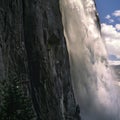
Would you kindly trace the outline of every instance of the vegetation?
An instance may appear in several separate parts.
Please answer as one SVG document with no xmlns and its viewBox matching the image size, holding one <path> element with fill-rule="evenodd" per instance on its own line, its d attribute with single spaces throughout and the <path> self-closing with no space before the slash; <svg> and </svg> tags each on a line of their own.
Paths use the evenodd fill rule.
<svg viewBox="0 0 120 120">
<path fill-rule="evenodd" d="M 21 85 L 20 81 L 18 80 L 16 76 L 11 76 L 13 77 L 9 77 L 7 81 L 6 79 L 3 84 L 2 82 L 2 88 L 0 94 L 1 92 L 2 97 L 2 101 L 0 105 L 0 120 L 34 120 L 34 116 L 35 117 L 31 101 L 29 97 L 25 96 L 23 91 Z"/>
</svg>

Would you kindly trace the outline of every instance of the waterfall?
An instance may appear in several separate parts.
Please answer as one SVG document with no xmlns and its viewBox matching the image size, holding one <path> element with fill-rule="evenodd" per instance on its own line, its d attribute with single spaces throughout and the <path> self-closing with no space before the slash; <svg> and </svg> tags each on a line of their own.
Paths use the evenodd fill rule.
<svg viewBox="0 0 120 120">
<path fill-rule="evenodd" d="M 120 108 L 120 104 L 119 97 L 120 89 L 116 82 L 111 70 L 108 64 L 106 47 L 105 46 L 104 42 L 101 36 L 99 23 L 98 22 L 97 14 L 94 1 L 92 0 L 60 0 L 60 7 L 62 15 L 62 20 L 64 29 L 64 33 L 66 40 L 68 51 L 69 52 L 70 66 L 72 81 L 76 102 L 80 105 L 81 109 L 81 115 L 83 120 L 120 120 L 120 116 L 119 112 Z"/>
</svg>

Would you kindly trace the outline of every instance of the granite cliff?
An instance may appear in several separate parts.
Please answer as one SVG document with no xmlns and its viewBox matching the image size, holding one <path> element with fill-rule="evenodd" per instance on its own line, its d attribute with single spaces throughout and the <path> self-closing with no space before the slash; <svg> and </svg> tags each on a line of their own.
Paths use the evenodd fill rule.
<svg viewBox="0 0 120 120">
<path fill-rule="evenodd" d="M 0 76 L 1 80 L 5 79 L 9 74 L 16 73 L 18 77 L 27 92 L 29 90 L 33 103 L 34 108 L 37 116 L 37 120 L 74 120 L 76 105 L 75 101 L 72 87 L 71 83 L 68 54 L 66 46 L 65 39 L 63 33 L 63 29 L 60 10 L 59 7 L 59 0 L 50 0 L 52 1 L 46 0 L 0 0 L 0 67 Z"/>
</svg>

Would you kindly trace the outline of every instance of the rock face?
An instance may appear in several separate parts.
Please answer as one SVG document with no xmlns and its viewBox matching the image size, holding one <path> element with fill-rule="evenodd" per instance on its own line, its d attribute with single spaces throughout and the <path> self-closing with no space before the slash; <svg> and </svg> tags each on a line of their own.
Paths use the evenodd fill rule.
<svg viewBox="0 0 120 120">
<path fill-rule="evenodd" d="M 0 0 L 0 47 L 2 54 L 0 54 L 0 64 L 1 66 L 0 71 L 3 77 L 7 77 L 9 74 L 16 73 L 18 77 L 21 81 L 21 83 L 25 88 L 29 89 L 33 101 L 33 105 L 35 109 L 37 117 L 37 120 L 74 120 L 75 109 L 76 107 L 74 96 L 71 84 L 69 68 L 69 63 L 67 50 L 65 41 L 63 33 L 63 29 L 61 20 L 61 16 L 59 8 L 59 0 Z"/>
</svg>

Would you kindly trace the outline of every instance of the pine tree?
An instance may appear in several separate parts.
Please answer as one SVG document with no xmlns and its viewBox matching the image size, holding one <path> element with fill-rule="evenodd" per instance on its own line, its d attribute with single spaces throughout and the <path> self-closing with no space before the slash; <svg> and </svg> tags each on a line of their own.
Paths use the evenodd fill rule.
<svg viewBox="0 0 120 120">
<path fill-rule="evenodd" d="M 34 120 L 35 115 L 34 114 L 33 110 L 32 103 L 29 97 L 25 96 L 21 86 L 20 81 L 16 78 L 18 77 L 11 76 L 13 77 L 9 77 L 8 80 L 4 81 L 3 88 L 2 97 L 3 95 L 2 99 L 2 103 L 0 107 L 0 120 Z"/>
</svg>

